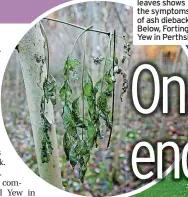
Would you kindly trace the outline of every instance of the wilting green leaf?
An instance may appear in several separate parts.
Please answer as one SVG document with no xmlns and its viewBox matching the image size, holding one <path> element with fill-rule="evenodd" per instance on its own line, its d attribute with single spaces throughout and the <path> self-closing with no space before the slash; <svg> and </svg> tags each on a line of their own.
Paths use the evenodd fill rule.
<svg viewBox="0 0 188 197">
<path fill-rule="evenodd" d="M 96 82 L 94 86 L 94 94 L 96 95 L 98 92 L 99 88 L 101 84 L 102 79 L 100 79 L 97 81 Z"/>
<path fill-rule="evenodd" d="M 94 124 L 89 120 L 88 121 L 88 137 L 90 138 L 94 138 L 92 137 L 96 136 L 96 132 Z"/>
<path fill-rule="evenodd" d="M 79 118 L 80 113 L 79 110 L 79 97 L 73 101 L 72 104 L 72 113 L 75 121 L 77 121 Z"/>
<path fill-rule="evenodd" d="M 71 135 L 73 136 L 75 134 L 75 130 L 76 130 L 74 121 L 72 115 L 71 111 L 68 105 L 65 105 L 64 108 L 62 116 L 63 117 L 63 121 L 66 132 L 67 132 Z"/>
<path fill-rule="evenodd" d="M 74 145 L 72 143 L 72 146 L 69 152 L 69 157 L 70 163 L 72 166 L 73 169 L 77 163 L 77 156 Z"/>
<path fill-rule="evenodd" d="M 81 140 L 78 144 L 77 142 L 76 151 L 78 155 L 85 155 L 88 151 L 89 149 L 85 140 Z"/>
<path fill-rule="evenodd" d="M 110 121 L 110 118 L 109 117 L 110 111 L 108 107 L 107 100 L 108 102 L 107 97 L 107 95 L 105 93 L 101 93 L 103 94 L 99 96 L 97 102 L 97 104 L 99 112 L 100 117 L 101 117 L 104 121 L 105 119 L 106 125 L 110 130 L 112 126 L 112 124 Z"/>
<path fill-rule="evenodd" d="M 70 146 L 71 141 L 70 143 L 70 137 L 68 133 L 69 132 L 65 132 L 63 139 L 63 145 L 66 156 L 66 159 L 69 160 L 69 156 Z"/>
<path fill-rule="evenodd" d="M 94 93 L 93 90 L 93 83 L 92 78 L 89 72 L 87 71 L 88 78 L 89 80 L 87 81 L 90 81 L 86 83 L 84 87 L 84 92 L 85 96 L 89 97 L 93 97 L 94 96 L 93 93 Z"/>
<path fill-rule="evenodd" d="M 43 85 L 44 95 L 44 96 L 47 101 L 48 103 L 50 99 L 53 105 L 57 104 L 56 103 L 56 82 L 55 78 L 51 75 L 49 75 L 49 79 L 46 78 Z"/>
<path fill-rule="evenodd" d="M 89 149 L 85 155 L 78 155 L 77 159 L 78 157 L 78 161 L 79 167 L 80 169 L 83 165 L 87 166 L 87 164 L 90 158 L 90 152 Z"/>
<path fill-rule="evenodd" d="M 106 90 L 105 91 L 106 96 L 111 97 L 112 97 L 113 87 L 114 86 L 108 86 Z"/>
<path fill-rule="evenodd" d="M 106 126 L 110 129 L 112 128 L 112 124 L 109 118 L 109 111 L 105 110 L 107 111 L 102 111 L 101 109 L 100 113 L 100 117 L 106 122 Z"/>
<path fill-rule="evenodd" d="M 66 91 L 65 83 L 61 89 L 60 88 L 59 95 L 62 101 L 66 100 L 65 99 Z"/>
<path fill-rule="evenodd" d="M 67 132 L 65 132 L 63 139 L 63 145 L 65 153 L 67 158 L 65 159 L 69 160 L 69 152 L 72 146 L 75 142 L 75 140 L 73 136 L 72 136 Z"/>
<path fill-rule="evenodd" d="M 76 67 L 80 65 L 80 62 L 75 58 L 71 56 L 68 56 L 66 63 L 67 66 L 69 70 L 73 71 Z"/>
<path fill-rule="evenodd" d="M 97 139 L 97 132 L 95 127 L 93 123 L 89 120 L 88 121 L 88 143 L 90 148 L 92 148 Z"/>
<path fill-rule="evenodd" d="M 98 107 L 100 110 L 104 110 L 108 108 L 107 103 L 107 97 L 105 93 L 103 93 L 98 97 L 97 102 Z"/>
<path fill-rule="evenodd" d="M 67 80 L 64 82 L 63 88 L 62 86 L 61 90 L 60 88 L 59 95 L 62 101 L 65 101 L 67 97 L 67 99 L 68 99 L 72 93 L 72 90 Z"/>
<path fill-rule="evenodd" d="M 88 109 L 89 114 L 91 118 L 92 118 L 95 112 L 95 100 L 91 97 L 87 97 Z"/>
<path fill-rule="evenodd" d="M 77 145 L 76 147 L 77 157 L 78 161 L 77 159 L 79 166 L 79 177 L 82 183 L 84 181 L 84 177 L 87 169 L 87 164 L 89 160 L 90 156 L 90 147 L 88 146 L 86 141 L 85 140 L 81 140 Z"/>
<path fill-rule="evenodd" d="M 95 120 L 94 118 L 95 122 L 97 136 L 99 139 L 103 139 L 103 138 L 100 131 L 100 124 L 99 111 L 95 112 L 96 113 L 95 116 Z M 97 141 L 96 143 L 96 148 L 97 146 Z"/>
<path fill-rule="evenodd" d="M 111 78 L 111 74 L 108 70 L 104 75 L 105 76 L 105 80 L 107 84 L 113 84 L 112 77 Z"/>
<path fill-rule="evenodd" d="M 77 127 L 82 128 L 86 128 L 86 125 L 85 125 L 83 120 L 80 118 L 79 103 L 79 97 L 73 101 L 72 106 L 72 113 L 76 126 Z"/>
<path fill-rule="evenodd" d="M 86 83 L 84 87 L 84 95 L 89 97 L 92 96 L 92 84 L 90 83 Z"/>
<path fill-rule="evenodd" d="M 53 148 L 52 145 L 50 138 L 51 125 L 45 117 L 44 114 L 41 114 L 42 124 L 42 133 L 41 150 L 41 159 L 42 163 L 48 163 L 50 160 L 50 155 L 52 155 Z"/>
<path fill-rule="evenodd" d="M 72 104 L 72 108 L 74 112 L 78 115 L 79 115 L 79 98 L 81 97 L 79 97 L 75 99 Z"/>
<path fill-rule="evenodd" d="M 110 73 L 105 76 L 105 81 L 106 79 L 107 84 L 106 88 L 105 93 L 107 97 L 112 97 L 113 88 L 114 86 L 114 82 L 112 81 Z"/>
</svg>

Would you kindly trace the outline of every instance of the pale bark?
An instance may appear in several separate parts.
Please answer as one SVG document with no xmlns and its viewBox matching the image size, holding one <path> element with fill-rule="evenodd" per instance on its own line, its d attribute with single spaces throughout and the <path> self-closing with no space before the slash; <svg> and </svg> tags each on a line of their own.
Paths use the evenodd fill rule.
<svg viewBox="0 0 188 197">
<path fill-rule="evenodd" d="M 43 88 L 42 90 L 44 79 L 46 78 L 47 74 L 45 51 L 45 40 L 41 32 L 40 24 L 37 24 L 23 37 L 18 46 L 18 51 L 25 85 L 28 105 L 29 109 L 32 128 L 37 158 L 38 166 L 40 177 L 47 181 L 49 183 L 59 188 L 62 188 L 61 173 L 59 165 L 59 157 L 57 139 L 55 125 L 54 120 L 54 116 L 53 107 L 51 102 L 46 103 L 46 117 L 51 125 L 50 139 L 51 139 L 53 150 L 53 152 L 48 163 L 42 163 L 41 158 L 41 152 L 42 130 L 42 121 L 40 113 L 40 105 L 43 94 Z"/>
</svg>

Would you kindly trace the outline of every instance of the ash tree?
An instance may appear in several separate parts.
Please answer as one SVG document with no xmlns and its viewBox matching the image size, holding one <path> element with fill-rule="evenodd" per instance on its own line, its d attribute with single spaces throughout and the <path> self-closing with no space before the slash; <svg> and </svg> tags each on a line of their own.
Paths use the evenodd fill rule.
<svg viewBox="0 0 188 197">
<path fill-rule="evenodd" d="M 113 129 L 115 101 L 116 75 L 121 75 L 123 79 L 123 83 L 121 88 L 120 101 L 123 102 L 123 96 L 128 87 L 127 73 L 118 65 L 125 62 L 130 55 L 130 45 L 126 42 L 126 37 L 116 34 L 116 29 L 112 32 L 108 32 L 97 30 L 90 26 L 87 28 L 56 19 L 44 18 L 44 20 L 51 20 L 60 23 L 72 26 L 74 28 L 79 28 L 81 32 L 75 40 L 72 50 L 65 61 L 63 70 L 62 85 L 58 93 L 56 91 L 56 81 L 53 76 L 49 74 L 49 51 L 48 40 L 41 22 L 35 25 L 22 39 L 16 48 L 17 48 L 20 60 L 26 91 L 34 140 L 37 158 L 39 173 L 42 178 L 56 187 L 62 188 L 61 175 L 59 164 L 59 153 L 55 125 L 53 107 L 56 103 L 56 97 L 58 95 L 62 103 L 62 117 L 65 131 L 63 141 L 64 150 L 67 160 L 73 168 L 78 164 L 79 172 L 79 179 L 83 182 L 87 169 L 87 165 L 93 148 L 98 146 L 98 139 L 103 138 L 101 131 L 101 121 L 105 122 L 106 127 L 109 132 L 109 137 L 107 140 L 107 148 L 109 147 Z M 89 31 L 95 33 L 105 34 L 108 38 L 108 42 L 106 54 L 102 57 L 95 57 L 92 62 L 103 67 L 102 75 L 95 82 L 93 79 L 86 63 L 86 35 L 85 38 L 85 46 L 83 52 L 83 60 L 78 60 L 74 55 L 74 50 L 80 38 Z M 74 76 L 80 73 L 81 77 L 81 87 L 77 96 L 73 91 L 72 82 L 75 81 Z M 122 40 L 124 51 L 122 55 L 116 53 L 116 40 L 118 37 Z M 77 71 L 81 68 L 81 72 Z"/>
</svg>

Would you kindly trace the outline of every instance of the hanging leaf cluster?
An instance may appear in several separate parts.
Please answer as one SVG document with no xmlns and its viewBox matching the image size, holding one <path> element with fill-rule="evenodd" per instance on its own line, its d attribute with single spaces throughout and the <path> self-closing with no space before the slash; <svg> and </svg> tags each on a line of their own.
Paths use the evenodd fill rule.
<svg viewBox="0 0 188 197">
<path fill-rule="evenodd" d="M 72 101 L 73 96 L 72 91 L 70 84 L 70 71 L 75 72 L 75 68 L 80 65 L 80 63 L 77 59 L 70 56 L 68 56 L 64 68 L 64 76 L 65 80 L 63 85 L 59 92 L 59 95 L 64 104 L 62 116 L 65 130 L 63 141 L 64 150 L 68 161 L 69 161 L 73 168 L 74 168 L 77 163 L 79 166 L 79 175 L 80 179 L 83 183 L 84 179 L 84 178 L 87 168 L 87 164 L 89 160 L 90 156 L 91 145 L 89 141 L 91 140 L 91 138 L 83 139 L 81 139 L 81 137 L 78 132 L 78 128 L 86 130 L 88 129 L 88 125 L 87 121 L 82 119 L 80 116 L 79 101 L 80 97 L 79 97 Z"/>
<path fill-rule="evenodd" d="M 91 27 L 84 30 L 77 38 L 71 53 L 66 60 L 63 71 L 63 84 L 59 92 L 59 96 L 63 104 L 63 108 L 62 117 L 65 131 L 63 139 L 63 145 L 67 161 L 69 161 L 73 169 L 77 164 L 79 168 L 79 177 L 82 183 L 84 180 L 85 174 L 87 170 L 87 164 L 90 158 L 91 151 L 94 146 L 97 146 L 97 139 L 103 138 L 100 132 L 102 121 L 105 122 L 106 126 L 110 131 L 110 137 L 113 128 L 114 96 L 116 79 L 115 78 L 115 74 L 121 74 L 123 77 L 123 83 L 122 87 L 121 100 L 128 87 L 127 74 L 118 65 L 118 57 L 113 54 L 113 59 L 111 59 L 111 49 L 109 57 L 100 57 L 94 58 L 95 65 L 101 65 L 104 60 L 104 71 L 101 78 L 100 78 L 94 83 L 90 74 L 85 66 L 85 62 L 82 63 L 82 92 L 76 98 L 71 86 L 71 80 L 75 81 L 77 78 L 77 69 L 81 64 L 79 60 L 72 56 L 72 53 L 77 42 L 81 35 Z M 43 84 L 43 88 L 44 94 L 41 101 L 40 115 L 42 120 L 41 131 L 42 135 L 41 148 L 41 157 L 42 163 L 49 163 L 53 150 L 52 143 L 50 137 L 51 127 L 50 123 L 45 115 L 45 105 L 50 101 L 54 106 L 56 103 L 56 82 L 52 75 L 47 74 L 47 77 Z M 122 59 L 122 63 L 124 62 L 129 54 L 130 48 L 128 44 L 124 43 L 124 55 Z M 116 36 L 114 30 L 114 53 L 115 55 L 115 40 Z M 112 34 L 110 33 L 109 47 L 111 48 L 111 42 Z M 81 111 L 80 103 L 82 103 L 82 109 Z M 48 63 L 48 73 L 49 71 L 49 61 Z M 49 48 L 48 53 L 49 55 Z"/>
<path fill-rule="evenodd" d="M 64 83 L 59 92 L 59 95 L 63 103 L 64 103 L 62 116 L 65 130 L 63 141 L 64 150 L 66 155 L 67 160 L 69 161 L 73 168 L 77 165 L 79 166 L 79 177 L 82 182 L 84 181 L 84 177 L 87 169 L 87 164 L 89 160 L 91 151 L 94 146 L 97 146 L 97 138 L 101 139 L 100 124 L 101 126 L 100 120 L 102 119 L 106 122 L 106 126 L 110 129 L 112 128 L 112 124 L 110 114 L 111 110 L 109 109 L 108 102 L 112 95 L 114 81 L 112 80 L 111 73 L 110 69 L 103 74 L 102 78 L 98 79 L 94 84 L 90 73 L 85 69 L 85 80 L 83 86 L 83 92 L 80 93 L 82 94 L 73 100 L 74 96 L 70 83 L 71 77 L 71 72 L 75 72 L 76 67 L 80 66 L 81 64 L 77 59 L 69 55 L 66 61 L 63 72 L 64 76 Z M 89 114 L 85 117 L 81 117 L 80 103 L 81 99 L 86 101 L 87 105 L 87 112 L 85 108 L 85 114 Z M 82 129 L 82 134 L 78 131 Z"/>
<path fill-rule="evenodd" d="M 101 125 L 101 119 L 105 122 L 107 128 L 112 131 L 113 124 L 112 111 L 110 102 L 112 97 L 114 97 L 115 79 L 115 74 L 121 74 L 123 77 L 123 83 L 121 97 L 121 101 L 123 95 L 126 91 L 128 87 L 127 75 L 118 65 L 118 57 L 114 56 L 112 61 L 111 57 L 106 57 L 94 58 L 94 63 L 97 65 L 101 65 L 104 60 L 106 68 L 105 66 L 104 72 L 100 78 L 94 83 L 92 78 L 89 72 L 86 67 L 83 67 L 82 76 L 84 76 L 84 80 L 82 82 L 82 92 L 76 98 L 71 86 L 72 75 L 73 77 L 77 73 L 76 69 L 81 66 L 80 61 L 71 55 L 68 56 L 64 66 L 63 72 L 63 76 L 64 82 L 59 92 L 59 96 L 63 104 L 63 110 L 62 117 L 65 131 L 63 141 L 63 145 L 66 156 L 67 161 L 69 161 L 73 168 L 78 164 L 79 170 L 79 177 L 82 182 L 84 181 L 84 177 L 87 169 L 87 164 L 89 160 L 92 148 L 96 146 L 97 148 L 97 139 L 103 138 L 100 131 Z M 82 104 L 83 109 L 79 106 Z M 85 63 L 84 61 L 82 67 Z"/>
<path fill-rule="evenodd" d="M 41 147 L 41 159 L 42 163 L 47 163 L 50 161 L 50 157 L 52 154 L 53 149 L 50 137 L 51 127 L 51 125 L 45 115 L 45 106 L 50 100 L 54 106 L 56 103 L 56 82 L 53 76 L 51 75 L 50 74 L 49 78 L 46 78 L 43 84 L 43 88 L 44 94 L 41 101 L 40 114 L 42 122 L 41 129 L 42 136 Z"/>
<path fill-rule="evenodd" d="M 123 78 L 122 91 L 120 96 L 121 100 L 128 87 L 128 82 L 126 73 L 118 64 L 118 58 L 115 54 L 115 44 L 116 34 L 114 30 L 114 34 L 110 33 L 106 34 L 110 37 L 109 42 L 108 49 L 110 49 L 109 57 L 97 57 L 93 59 L 95 65 L 101 66 L 104 60 L 104 70 L 101 77 L 94 83 L 92 78 L 85 65 L 85 51 L 84 54 L 84 61 L 82 64 L 82 92 L 76 98 L 71 86 L 71 80 L 77 80 L 77 69 L 81 64 L 79 60 L 72 56 L 73 51 L 78 40 L 86 31 L 92 29 L 92 25 L 83 31 L 77 38 L 75 42 L 71 53 L 66 60 L 63 71 L 63 78 L 64 82 L 59 92 L 59 96 L 63 104 L 63 108 L 62 117 L 65 131 L 63 139 L 63 145 L 67 161 L 69 161 L 73 169 L 77 164 L 79 168 L 79 177 L 82 183 L 84 180 L 85 174 L 87 170 L 87 164 L 90 158 L 91 151 L 94 146 L 97 146 L 97 139 L 103 138 L 100 131 L 102 119 L 105 122 L 106 126 L 110 131 L 110 136 L 108 142 L 109 147 L 113 125 L 115 82 L 116 82 L 115 75 L 117 74 L 121 74 Z M 50 101 L 54 106 L 56 103 L 56 82 L 52 75 L 47 74 L 47 77 L 43 84 L 43 96 L 41 100 L 41 104 L 40 113 L 42 122 L 41 129 L 42 138 L 41 145 L 41 159 L 42 163 L 49 163 L 53 150 L 51 139 L 50 140 L 51 125 L 46 116 L 45 105 Z M 127 57 L 130 56 L 130 45 L 126 43 L 125 37 L 123 37 L 124 41 L 124 54 L 121 62 L 124 63 Z M 42 31 L 46 40 L 48 57 L 47 60 L 47 72 L 49 72 L 49 55 L 48 40 L 42 27 Z M 113 34 L 114 40 L 113 60 L 111 57 L 111 39 Z M 80 103 L 82 103 L 82 111 L 80 107 Z"/>
</svg>

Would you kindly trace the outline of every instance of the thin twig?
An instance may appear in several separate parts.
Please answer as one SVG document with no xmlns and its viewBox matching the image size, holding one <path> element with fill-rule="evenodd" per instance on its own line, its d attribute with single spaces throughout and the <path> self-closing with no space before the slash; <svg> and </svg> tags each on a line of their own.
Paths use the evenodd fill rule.
<svg viewBox="0 0 188 197">
<path fill-rule="evenodd" d="M 111 122 L 112 120 L 112 125 L 109 138 L 108 140 L 107 149 L 109 147 L 111 139 L 111 137 L 113 129 L 114 114 L 114 110 L 115 98 L 115 81 L 113 84 L 113 88 L 112 103 L 112 118 Z M 115 46 L 116 38 L 116 32 L 114 29 L 114 43 L 113 58 L 113 76 L 115 77 L 114 69 L 115 65 L 115 50 L 116 44 Z"/>
<path fill-rule="evenodd" d="M 85 30 L 86 28 L 81 26 L 66 22 L 62 20 L 55 19 L 51 18 L 46 18 L 46 17 L 42 19 L 49 20 L 56 22 L 62 23 L 70 26 L 75 27 L 79 29 Z M 99 30 L 94 29 L 90 29 L 87 31 L 92 31 L 93 32 L 105 34 L 109 36 L 110 36 L 110 32 L 107 32 Z"/>
<path fill-rule="evenodd" d="M 89 29 L 90 29 L 94 26 L 90 26 L 86 28 L 85 28 L 83 32 L 79 35 L 74 43 L 73 48 L 70 54 L 72 55 L 72 54 L 77 43 L 80 37 L 87 31 L 89 31 Z"/>
<path fill-rule="evenodd" d="M 84 48 L 83 65 L 82 63 L 82 109 L 83 107 L 82 111 L 83 123 L 84 121 L 84 110 L 85 106 L 84 99 L 84 80 L 85 66 L 85 61 L 86 47 L 86 36 L 85 34 Z M 82 128 L 82 141 L 84 138 L 84 128 Z"/>
</svg>

